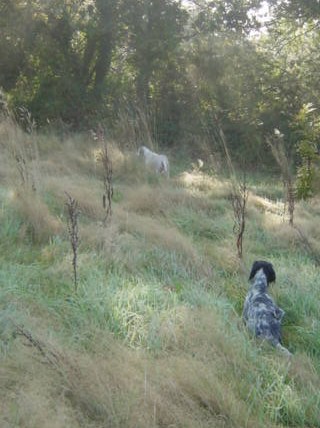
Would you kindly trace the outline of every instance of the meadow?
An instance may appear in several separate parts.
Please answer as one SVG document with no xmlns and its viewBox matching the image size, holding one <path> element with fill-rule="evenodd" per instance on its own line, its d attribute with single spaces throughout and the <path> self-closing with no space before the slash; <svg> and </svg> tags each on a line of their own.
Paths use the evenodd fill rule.
<svg viewBox="0 0 320 428">
<path fill-rule="evenodd" d="M 53 134 L 26 133 L 9 121 L 2 120 L 0 127 L 0 426 L 31 428 L 124 428 L 179 427 L 183 428 L 228 427 L 320 427 L 320 287 L 318 258 L 320 254 L 320 198 L 316 197 L 295 205 L 295 228 L 289 226 L 284 210 L 281 179 L 274 176 L 253 175 L 248 177 L 249 192 L 242 260 L 238 258 L 233 230 L 234 216 L 230 201 L 231 181 L 213 164 L 206 164 L 200 170 L 191 158 L 181 158 L 181 153 L 170 152 L 171 176 L 168 180 L 145 171 L 134 155 L 136 148 L 107 141 L 113 165 L 112 219 L 105 225 L 103 203 L 103 169 L 98 155 L 101 146 L 88 135 L 69 135 L 64 140 Z M 278 279 L 271 289 L 272 296 L 285 311 L 283 330 L 284 345 L 294 354 L 290 360 L 250 336 L 243 325 L 241 317 L 243 302 L 249 285 L 248 277 L 253 260 L 267 260 L 273 262 Z M 72 266 L 72 250 L 67 232 L 66 191 L 79 205 L 78 285 L 75 291 Z"/>
</svg>

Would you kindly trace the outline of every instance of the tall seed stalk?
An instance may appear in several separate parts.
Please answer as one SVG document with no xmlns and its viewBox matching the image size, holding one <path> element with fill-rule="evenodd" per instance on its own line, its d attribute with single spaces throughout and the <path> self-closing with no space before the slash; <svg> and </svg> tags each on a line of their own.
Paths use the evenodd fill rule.
<svg viewBox="0 0 320 428">
<path fill-rule="evenodd" d="M 242 260 L 243 250 L 243 237 L 245 229 L 246 211 L 246 205 L 248 198 L 248 192 L 245 175 L 242 182 L 234 183 L 231 195 L 231 199 L 234 215 L 234 226 L 233 230 L 237 237 L 236 242 L 238 257 Z"/>
<path fill-rule="evenodd" d="M 113 185 L 113 175 L 112 164 L 111 160 L 109 156 L 108 149 L 105 142 L 102 152 L 101 159 L 104 171 L 103 176 L 104 193 L 103 196 L 103 208 L 105 209 L 106 213 L 104 221 L 105 226 L 111 220 L 112 214 L 112 207 Z"/>
<path fill-rule="evenodd" d="M 67 223 L 69 238 L 73 253 L 73 258 L 72 262 L 73 270 L 74 282 L 75 292 L 77 292 L 78 284 L 78 263 L 77 265 L 78 258 L 79 236 L 78 220 L 80 213 L 78 206 L 78 202 L 73 198 L 66 192 L 67 199 L 66 203 L 68 214 Z"/>
<path fill-rule="evenodd" d="M 112 207 L 113 185 L 113 175 L 112 162 L 109 155 L 107 143 L 106 144 L 104 130 L 100 124 L 97 130 L 94 134 L 95 134 L 95 139 L 101 143 L 102 147 L 99 157 L 101 161 L 103 169 L 103 183 L 104 191 L 102 201 L 105 212 L 104 225 L 106 226 L 111 219 L 112 215 Z"/>
<path fill-rule="evenodd" d="M 231 191 L 230 198 L 233 210 L 234 216 L 234 222 L 233 231 L 236 236 L 236 240 L 237 254 L 240 260 L 243 256 L 243 240 L 245 231 L 246 221 L 246 206 L 248 198 L 248 190 L 247 186 L 246 177 L 244 173 L 243 178 L 241 182 L 237 177 L 231 157 L 229 152 L 228 147 L 227 141 L 222 129 L 219 127 L 215 138 L 219 141 L 223 148 L 225 155 L 228 170 L 230 175 L 231 183 Z"/>
</svg>

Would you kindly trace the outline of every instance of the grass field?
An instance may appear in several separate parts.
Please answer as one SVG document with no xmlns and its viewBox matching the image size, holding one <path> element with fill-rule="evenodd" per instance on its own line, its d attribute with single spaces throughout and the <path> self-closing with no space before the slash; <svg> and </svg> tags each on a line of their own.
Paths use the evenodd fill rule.
<svg viewBox="0 0 320 428">
<path fill-rule="evenodd" d="M 144 171 L 133 155 L 133 148 L 123 150 L 113 142 L 108 143 L 114 174 L 114 191 L 111 222 L 104 226 L 102 165 L 97 159 L 99 144 L 86 136 L 69 137 L 63 142 L 53 135 L 27 135 L 10 123 L 2 121 L 0 128 L 0 426 L 33 428 L 102 427 L 118 428 L 186 427 L 320 427 L 320 285 L 318 260 L 320 256 L 320 198 L 296 204 L 295 223 L 303 235 L 288 225 L 283 210 L 281 182 L 272 177 L 250 178 L 246 225 L 242 262 L 237 257 L 233 213 L 230 201 L 230 182 L 205 165 L 203 172 L 192 166 L 192 159 L 177 163 L 178 155 L 171 152 L 172 176 L 168 181 Z M 258 342 L 248 334 L 241 320 L 242 305 L 248 288 L 248 276 L 252 262 L 258 259 L 271 260 L 277 273 L 277 281 L 270 292 L 286 313 L 283 328 L 284 345 L 294 354 L 290 361 L 267 345 Z M 75 293 L 72 265 L 72 252 L 67 230 L 66 191 L 78 201 L 79 209 L 78 287 Z"/>
</svg>

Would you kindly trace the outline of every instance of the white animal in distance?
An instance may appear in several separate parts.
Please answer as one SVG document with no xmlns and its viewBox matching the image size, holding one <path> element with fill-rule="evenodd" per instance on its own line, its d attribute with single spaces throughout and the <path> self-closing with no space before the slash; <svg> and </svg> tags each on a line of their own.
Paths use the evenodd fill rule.
<svg viewBox="0 0 320 428">
<path fill-rule="evenodd" d="M 162 154 L 158 154 L 152 151 L 146 147 L 145 146 L 141 146 L 138 150 L 138 156 L 143 158 L 144 160 L 145 166 L 153 170 L 157 173 L 165 175 L 167 177 L 169 177 L 169 162 L 167 156 Z"/>
</svg>

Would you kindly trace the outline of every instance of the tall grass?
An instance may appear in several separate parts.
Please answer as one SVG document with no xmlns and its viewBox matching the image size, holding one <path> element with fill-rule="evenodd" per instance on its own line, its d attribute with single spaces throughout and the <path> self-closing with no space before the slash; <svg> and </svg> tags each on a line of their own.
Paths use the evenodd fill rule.
<svg viewBox="0 0 320 428">
<path fill-rule="evenodd" d="M 43 180 L 38 192 L 22 193 L 18 174 L 5 167 L 1 173 L 5 176 L 0 188 L 0 426 L 43 427 L 202 427 L 318 427 L 320 418 L 320 323 L 318 267 L 293 230 L 284 224 L 278 190 L 249 179 L 248 216 L 242 263 L 238 258 L 234 247 L 233 222 L 228 195 L 230 187 L 227 181 L 197 170 L 178 175 L 167 181 L 150 178 L 141 172 L 130 153 L 119 149 L 114 142 L 110 145 L 115 175 L 112 225 L 104 229 L 101 200 L 101 172 L 95 163 L 93 142 L 87 147 L 83 135 L 79 140 L 79 151 L 76 136 L 64 143 L 51 135 L 43 136 L 35 134 L 31 137 L 42 141 L 37 168 Z M 267 345 L 252 338 L 245 329 L 241 320 L 243 301 L 247 291 L 247 277 L 252 262 L 259 258 L 273 261 L 277 274 L 277 283 L 270 288 L 273 296 L 286 312 L 283 328 L 283 340 L 294 355 L 289 362 Z M 71 256 L 65 224 L 64 191 L 69 191 L 77 198 L 82 214 L 79 220 L 81 243 L 78 254 L 79 277 L 77 295 L 73 291 Z M 315 199 L 297 206 L 295 221 L 303 227 L 317 252 L 319 201 Z M 15 143 L 24 142 L 24 135 L 6 124 Z M 2 151 L 1 165 L 12 162 L 9 151 Z M 18 324 L 34 339 L 34 343 L 19 334 Z M 35 343 L 41 343 L 41 353 Z"/>
</svg>

